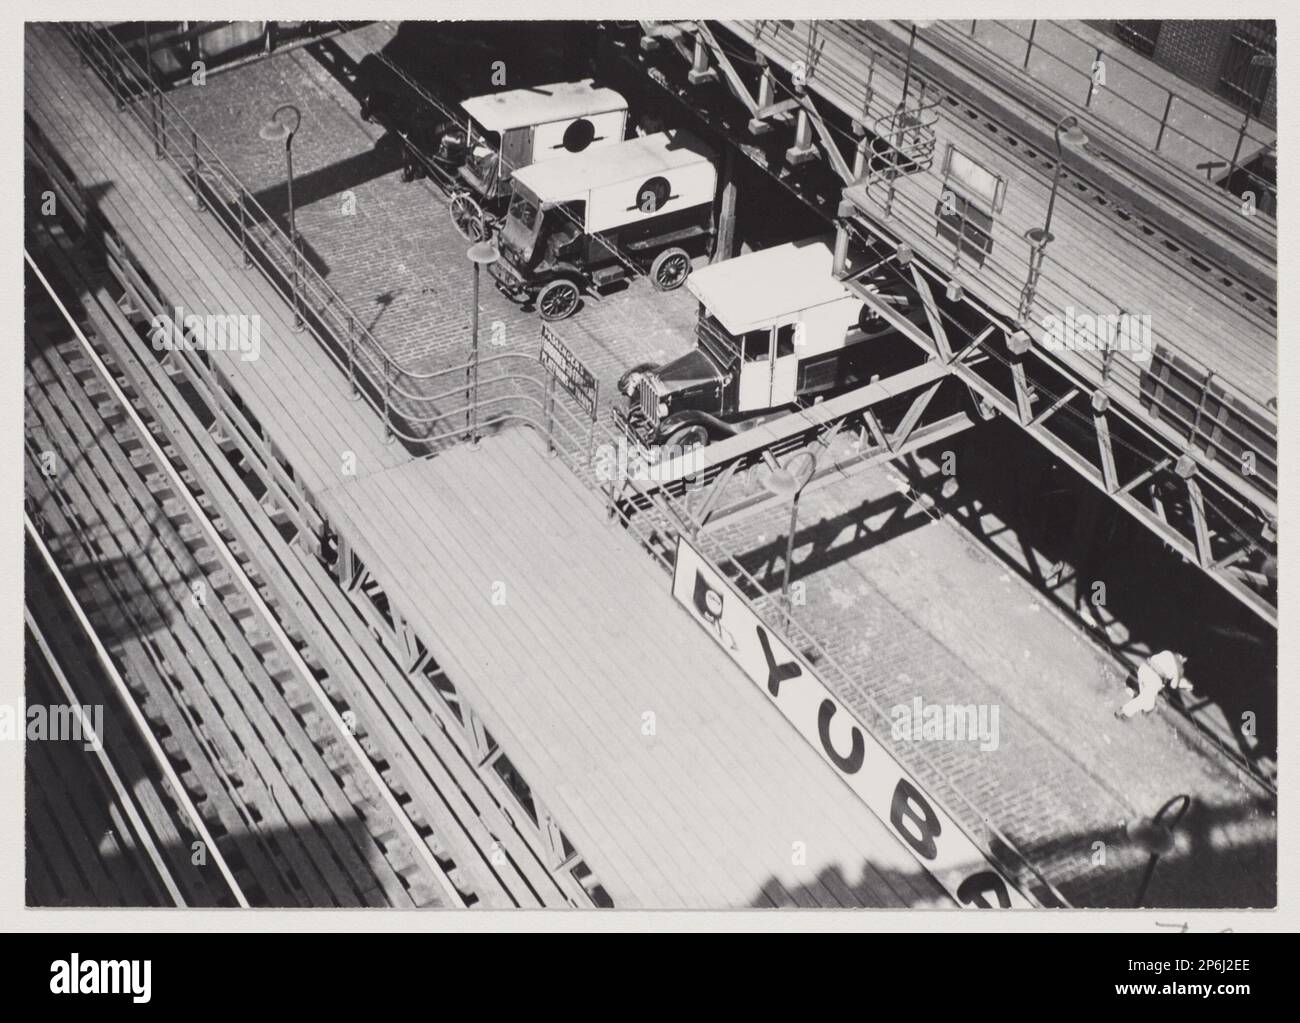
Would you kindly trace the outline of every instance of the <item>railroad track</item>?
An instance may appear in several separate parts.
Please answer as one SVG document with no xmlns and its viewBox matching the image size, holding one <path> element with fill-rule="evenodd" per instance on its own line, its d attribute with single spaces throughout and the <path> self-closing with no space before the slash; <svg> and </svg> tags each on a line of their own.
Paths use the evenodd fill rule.
<svg viewBox="0 0 1300 1023">
<path fill-rule="evenodd" d="M 1243 304 L 1264 326 L 1276 331 L 1277 311 L 1275 298 L 1177 238 L 1150 219 L 1142 216 L 1076 171 L 1068 169 L 1064 176 L 1069 182 L 1070 192 L 1121 229 L 1142 239 L 1148 246 L 1229 299 Z M 967 98 L 931 79 L 927 83 L 926 94 L 941 96 L 947 107 L 963 115 L 973 124 L 982 125 L 987 134 L 999 140 L 1002 147 L 1025 163 L 1032 165 L 1049 181 L 1055 165 L 1054 157 L 1032 147 Z M 853 22 L 828 21 L 821 23 L 822 31 L 868 48 L 881 48 L 880 40 L 861 25 Z M 948 56 L 960 62 L 970 77 L 972 95 L 993 94 L 1001 89 L 987 74 L 949 47 L 938 47 Z M 1173 208 L 1184 208 L 1178 194 L 1153 180 L 1145 180 L 1143 185 L 1158 192 Z"/>
<path fill-rule="evenodd" d="M 126 459 L 162 514 L 151 521 L 141 509 L 131 548 L 151 554 L 160 540 L 141 530 L 164 523 L 192 549 L 188 572 L 208 571 L 210 599 L 233 600 L 240 631 L 255 638 L 238 661 L 254 661 L 259 693 L 271 686 L 276 721 L 295 721 L 303 734 L 294 736 L 298 759 L 335 766 L 331 784 L 317 777 L 314 794 L 329 793 L 338 813 L 348 816 L 335 791 L 361 803 L 345 829 L 335 817 L 330 830 L 354 869 L 374 875 L 365 888 L 372 904 L 530 906 L 583 904 L 560 886 L 526 840 L 510 811 L 453 741 L 438 694 L 440 675 L 434 665 L 413 673 L 386 650 L 359 594 L 342 592 L 317 557 L 288 542 L 294 530 L 282 509 L 276 507 L 260 473 L 232 442 L 233 423 L 208 409 L 175 363 L 158 359 L 118 306 L 120 292 L 97 251 L 72 225 L 43 222 L 33 227 L 34 246 L 58 293 L 83 297 L 68 303 L 86 321 L 74 330 L 45 315 L 31 320 L 56 326 L 57 344 L 31 343 L 35 365 L 28 375 L 47 413 L 46 384 L 72 376 L 96 393 L 77 401 L 83 439 L 107 435 L 127 446 Z M 157 452 L 145 453 L 143 437 L 131 435 L 122 406 L 129 406 L 151 435 L 164 439 Z M 29 460 L 29 476 L 52 502 L 51 488 Z M 180 589 L 168 597 L 174 610 L 193 594 Z M 253 891 L 250 902 L 280 904 L 270 894 Z M 92 424 L 101 403 L 108 418 L 96 429 Z M 185 581 L 200 581 L 173 565 L 173 575 Z M 251 586 L 239 586 L 232 557 Z M 262 617 L 247 613 L 253 602 L 265 606 Z M 336 904 L 367 904 L 334 896 Z M 73 458 L 83 456 L 83 444 L 74 444 Z M 57 372 L 44 365 L 47 349 Z M 78 463 L 63 461 L 74 477 Z M 148 507 L 137 493 L 136 509 Z"/>
<path fill-rule="evenodd" d="M 102 664 L 82 627 L 80 609 L 65 600 L 64 585 L 37 527 L 27 519 L 25 699 L 28 707 L 46 708 L 53 723 L 59 708 L 69 708 L 77 730 L 69 734 L 46 733 L 45 741 L 28 741 L 25 778 L 26 898 L 31 906 L 215 906 L 244 904 L 226 868 L 217 870 L 224 888 L 209 883 L 208 872 L 191 863 L 193 842 L 209 843 L 210 836 L 165 761 L 152 759 L 157 747 L 139 739 L 113 689 L 122 681 Z"/>
<path fill-rule="evenodd" d="M 57 569 L 83 608 L 94 635 L 108 638 L 122 662 L 131 697 L 172 746 L 167 753 L 250 902 L 277 905 L 464 905 L 461 895 L 422 839 L 415 849 L 411 821 L 383 804 L 385 791 L 334 708 L 317 697 L 315 680 L 250 579 L 257 573 L 202 493 L 196 497 L 114 378 L 107 363 L 62 322 L 61 312 L 47 301 L 30 307 L 27 373 L 27 493 L 42 518 Z"/>
</svg>

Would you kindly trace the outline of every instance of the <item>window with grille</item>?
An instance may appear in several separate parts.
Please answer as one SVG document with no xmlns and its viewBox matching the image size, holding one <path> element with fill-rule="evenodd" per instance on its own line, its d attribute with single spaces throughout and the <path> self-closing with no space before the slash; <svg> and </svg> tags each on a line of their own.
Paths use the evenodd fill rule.
<svg viewBox="0 0 1300 1023">
<path fill-rule="evenodd" d="M 1276 50 L 1276 24 L 1271 21 L 1245 21 L 1234 23 L 1218 84 L 1218 92 L 1236 105 L 1256 116 L 1260 115 L 1273 80 Z"/>
<path fill-rule="evenodd" d="M 963 254 L 971 257 L 981 266 L 993 247 L 992 231 L 995 213 L 1001 209 L 1005 198 L 1006 180 L 985 168 L 950 145 L 945 157 L 943 170 L 944 182 L 935 210 L 937 235 L 950 243 Z"/>
<path fill-rule="evenodd" d="M 1148 57 L 1154 54 L 1162 22 L 1158 20 L 1115 21 L 1114 31 L 1117 38 L 1128 47 Z"/>
</svg>

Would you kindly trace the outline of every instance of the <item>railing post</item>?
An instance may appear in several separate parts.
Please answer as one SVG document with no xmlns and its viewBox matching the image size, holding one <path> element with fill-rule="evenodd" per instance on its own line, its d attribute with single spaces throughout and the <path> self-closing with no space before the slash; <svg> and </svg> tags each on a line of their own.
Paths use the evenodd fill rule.
<svg viewBox="0 0 1300 1023">
<path fill-rule="evenodd" d="M 388 355 L 382 355 L 384 374 L 383 413 L 384 425 L 384 442 L 388 444 L 392 443 L 394 435 L 391 423 L 391 377 L 390 362 Z"/>
<path fill-rule="evenodd" d="M 207 209 L 203 200 L 200 189 L 200 163 L 197 132 L 191 129 L 192 167 L 192 185 L 194 192 L 196 209 L 201 212 Z"/>
<path fill-rule="evenodd" d="M 253 264 L 248 252 L 247 241 L 247 229 L 246 192 L 241 186 L 239 194 L 240 243 L 243 266 L 247 268 Z"/>
<path fill-rule="evenodd" d="M 358 400 L 361 396 L 357 383 L 355 370 L 356 348 L 356 325 L 355 318 L 349 308 L 347 322 L 348 344 L 348 371 L 351 400 Z"/>
<path fill-rule="evenodd" d="M 1174 95 L 1171 89 L 1168 94 L 1166 103 L 1154 149 L 1155 152 L 1159 152 L 1160 146 L 1166 129 Z"/>
<path fill-rule="evenodd" d="M 1102 48 L 1098 46 L 1092 67 L 1089 70 L 1089 88 L 1087 97 L 1085 103 L 1085 108 L 1090 108 L 1090 104 L 1093 97 L 1097 81 L 1096 77 L 1098 65 L 1102 63 L 1103 52 Z"/>
<path fill-rule="evenodd" d="M 547 371 L 544 404 L 544 411 L 546 423 L 547 441 L 547 451 L 548 457 L 553 457 L 556 453 L 556 448 L 554 436 L 555 406 L 555 374 Z"/>
<path fill-rule="evenodd" d="M 1029 32 L 1026 50 L 1022 66 L 1023 69 L 1027 70 L 1033 46 L 1037 22 L 1036 20 L 1032 20 Z"/>
<path fill-rule="evenodd" d="M 160 144 L 158 154 L 159 158 L 168 154 L 167 141 L 167 117 L 166 104 L 161 102 L 161 95 L 158 109 L 159 113 L 159 134 Z"/>
</svg>

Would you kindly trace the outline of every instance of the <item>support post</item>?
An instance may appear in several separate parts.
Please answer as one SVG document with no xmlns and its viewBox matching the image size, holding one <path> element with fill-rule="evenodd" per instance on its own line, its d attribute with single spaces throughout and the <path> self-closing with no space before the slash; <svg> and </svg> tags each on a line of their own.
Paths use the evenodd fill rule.
<svg viewBox="0 0 1300 1023">
<path fill-rule="evenodd" d="M 708 46 L 702 34 L 697 32 L 694 38 L 694 46 L 692 67 L 688 75 L 688 80 L 693 86 L 716 81 L 717 77 L 717 70 L 710 67 Z"/>
<path fill-rule="evenodd" d="M 1108 421 L 1106 415 L 1109 405 L 1109 396 L 1104 392 L 1099 391 L 1092 394 L 1091 401 L 1095 429 L 1099 447 L 1099 454 L 1105 492 L 1110 496 L 1117 492 L 1119 485 Z"/>
<path fill-rule="evenodd" d="M 738 193 L 735 177 L 735 151 L 733 147 L 727 147 L 723 162 L 722 185 L 720 190 L 719 209 L 713 255 L 711 261 L 715 263 L 730 259 L 735 254 L 736 236 L 735 224 Z"/>
<path fill-rule="evenodd" d="M 816 155 L 811 140 L 812 130 L 808 111 L 802 105 L 797 114 L 794 144 L 786 150 L 785 157 L 786 162 L 793 165 L 798 165 L 812 160 Z"/>
<path fill-rule="evenodd" d="M 762 110 L 771 107 L 774 101 L 774 84 L 771 70 L 766 57 L 759 55 L 756 60 L 761 70 L 758 84 L 757 109 Z M 772 130 L 773 126 L 769 121 L 755 117 L 748 121 L 748 130 L 751 135 L 762 135 Z"/>
<path fill-rule="evenodd" d="M 1032 420 L 1032 401 L 1024 367 L 1024 359 L 1031 346 L 1031 340 L 1027 332 L 1020 329 L 1007 336 L 1007 346 L 1013 357 L 1010 364 L 1013 380 L 1018 417 L 1021 425 L 1026 425 Z"/>
</svg>

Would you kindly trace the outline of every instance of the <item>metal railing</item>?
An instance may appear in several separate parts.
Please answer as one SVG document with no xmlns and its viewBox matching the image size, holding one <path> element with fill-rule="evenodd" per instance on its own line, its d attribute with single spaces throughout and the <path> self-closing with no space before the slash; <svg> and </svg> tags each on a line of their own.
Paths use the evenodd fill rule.
<svg viewBox="0 0 1300 1023">
<path fill-rule="evenodd" d="M 1277 196 L 1277 186 L 1239 163 L 1252 120 L 1263 125 L 1262 119 L 1247 112 L 1239 124 L 1228 121 L 1212 110 L 1171 89 L 1129 62 L 1073 32 L 1065 22 L 1052 22 L 1053 26 L 1094 51 L 1092 63 L 1086 69 L 1077 67 L 1036 40 L 1037 21 L 1031 21 L 1027 35 L 1006 22 L 988 18 L 985 22 L 972 21 L 969 36 L 979 44 L 977 26 L 981 24 L 997 26 L 1014 38 L 1025 43 L 1025 54 L 1019 66 L 990 46 L 981 46 L 982 50 L 1018 71 L 1026 72 L 1037 41 L 1037 52 L 1058 64 L 1069 74 L 1078 77 L 1082 101 L 1071 92 L 1042 81 L 1037 83 L 1065 103 L 1090 110 L 1099 88 L 1095 68 L 1099 62 L 1112 63 L 1129 75 L 1164 93 L 1163 111 L 1158 121 L 1146 106 L 1130 99 L 1116 88 L 1107 89 L 1108 95 L 1126 105 L 1138 122 L 1149 121 L 1158 126 L 1153 144 L 1132 129 L 1108 119 L 1103 122 L 1119 134 L 1153 153 L 1159 153 L 1167 135 L 1180 137 L 1220 160 L 1200 168 L 1186 168 L 1187 173 L 1197 180 L 1213 182 L 1211 176 L 1213 169 L 1228 167 L 1224 185 L 1240 171 L 1270 200 L 1259 204 L 1259 209 L 1271 219 Z M 1191 112 L 1196 118 L 1219 125 L 1237 136 L 1233 154 L 1217 152 L 1202 140 L 1171 124 L 1176 105 Z M 1268 145 L 1261 139 L 1251 139 L 1267 149 Z M 1196 172 L 1205 169 L 1206 177 L 1202 180 Z"/>
<path fill-rule="evenodd" d="M 273 288 L 293 307 L 333 361 L 345 372 L 353 398 L 364 399 L 380 416 L 386 440 L 399 439 L 419 452 L 465 435 L 451 424 L 458 421 L 469 423 L 484 408 L 497 414 L 496 422 L 514 418 L 545 429 L 544 422 L 526 410 L 544 411 L 545 373 L 530 355 L 508 352 L 445 369 L 419 372 L 387 353 L 357 315 L 302 254 L 286 232 L 124 47 L 112 35 L 80 22 L 60 25 L 83 59 L 109 87 L 118 108 L 131 116 L 152 141 L 155 159 L 168 161 L 190 188 L 195 206 L 210 213 L 239 247 L 246 267 L 256 267 Z M 478 399 L 471 402 L 465 381 L 474 366 L 478 367 Z M 458 393 L 466 394 L 465 402 L 449 407 L 444 403 Z"/>
<path fill-rule="evenodd" d="M 1257 464 L 1266 468 L 1247 476 L 1236 464 L 1224 465 L 1222 471 L 1271 500 L 1276 500 L 1276 409 L 1212 371 L 1153 325 L 1151 329 L 1153 361 L 1194 395 L 1171 403 L 1172 389 L 1129 359 L 1115 359 L 1112 352 L 1089 350 L 1056 355 L 1054 361 L 1073 371 L 1072 363 L 1081 363 L 1112 392 L 1123 392 L 1128 403 L 1147 407 L 1150 418 L 1183 437 L 1183 442 L 1212 457 L 1228 446 L 1208 442 L 1194 413 L 1188 416 L 1181 405 L 1199 408 L 1218 403 L 1240 411 L 1230 422 L 1200 424 L 1213 427 L 1240 449 L 1252 452 Z M 1026 263 L 1019 256 L 1026 248 L 1023 239 L 996 217 L 987 233 L 993 245 L 979 267 L 978 281 L 998 293 L 1019 294 L 1026 279 Z M 849 66 L 833 53 L 823 51 L 807 74 L 807 86 L 850 95 L 864 87 L 863 115 L 889 117 L 894 111 L 884 103 L 882 90 L 862 83 L 861 66 Z M 889 206 L 894 218 L 932 228 L 945 187 L 943 177 L 933 167 L 911 176 L 931 192 L 920 201 L 897 189 Z M 902 56 L 883 46 L 859 29 L 850 34 L 870 64 L 871 80 L 887 79 L 900 86 L 909 71 Z M 774 46 L 784 38 L 792 51 L 800 46 L 798 35 L 805 23 L 757 22 L 737 32 L 757 48 L 766 38 Z M 1082 269 L 1053 257 L 1042 278 L 1067 291 L 1085 293 L 1094 288 Z M 1214 481 L 1215 489 L 1249 516 L 1254 514 L 1231 483 Z M 1067 311 L 1037 295 L 1035 315 L 1055 314 L 1064 322 Z M 928 94 L 935 85 L 913 67 L 909 72 L 913 84 Z M 1073 203 L 1072 189 L 1062 188 L 1060 202 Z M 1248 427 L 1259 432 L 1264 443 L 1241 432 Z M 1087 203 L 1083 208 L 1091 218 L 1101 215 Z M 876 193 L 872 199 L 883 204 L 887 199 Z M 1096 313 L 1111 312 L 1100 306 Z M 1127 310 L 1115 308 L 1116 316 Z"/>
</svg>

